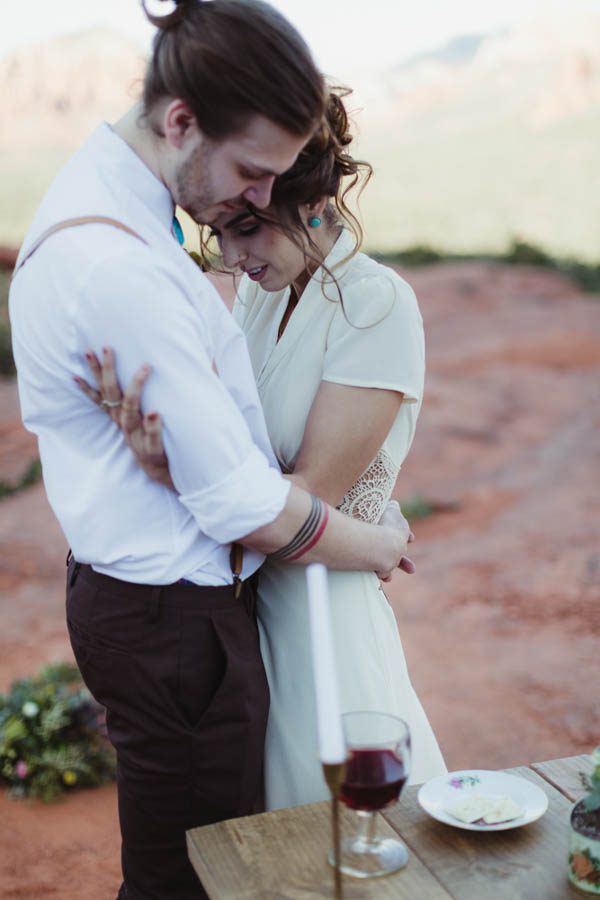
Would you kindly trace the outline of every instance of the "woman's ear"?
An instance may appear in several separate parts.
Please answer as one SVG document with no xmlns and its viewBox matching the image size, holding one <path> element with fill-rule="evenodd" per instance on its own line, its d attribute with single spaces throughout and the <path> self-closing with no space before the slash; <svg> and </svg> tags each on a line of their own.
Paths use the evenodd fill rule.
<svg viewBox="0 0 600 900">
<path fill-rule="evenodd" d="M 313 218 L 323 219 L 324 211 L 328 203 L 328 197 L 324 196 L 318 202 L 311 204 L 305 204 L 306 217 L 309 220 Z"/>
</svg>

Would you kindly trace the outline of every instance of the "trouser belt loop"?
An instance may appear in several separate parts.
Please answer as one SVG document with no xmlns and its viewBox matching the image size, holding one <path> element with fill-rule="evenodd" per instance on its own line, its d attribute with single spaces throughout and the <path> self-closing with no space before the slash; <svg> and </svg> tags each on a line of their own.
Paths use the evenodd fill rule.
<svg viewBox="0 0 600 900">
<path fill-rule="evenodd" d="M 69 585 L 72 589 L 77 579 L 81 565 L 80 563 L 76 561 L 72 553 L 71 549 L 69 549 L 66 560 L 66 564 L 68 569 Z"/>
<path fill-rule="evenodd" d="M 156 586 L 152 588 L 148 605 L 148 620 L 153 623 L 157 621 L 159 616 L 160 601 L 162 588 L 161 586 Z"/>
</svg>

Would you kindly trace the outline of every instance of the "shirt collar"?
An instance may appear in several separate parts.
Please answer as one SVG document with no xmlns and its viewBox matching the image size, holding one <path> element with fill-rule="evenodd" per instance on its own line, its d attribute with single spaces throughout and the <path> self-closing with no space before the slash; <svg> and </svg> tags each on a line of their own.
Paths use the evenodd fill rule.
<svg viewBox="0 0 600 900">
<path fill-rule="evenodd" d="M 155 175 L 131 147 L 106 122 L 99 125 L 92 136 L 96 143 L 102 164 L 118 167 L 121 177 L 125 175 L 128 187 L 137 200 L 143 204 L 170 232 L 175 208 L 173 199 L 168 189 Z"/>
</svg>

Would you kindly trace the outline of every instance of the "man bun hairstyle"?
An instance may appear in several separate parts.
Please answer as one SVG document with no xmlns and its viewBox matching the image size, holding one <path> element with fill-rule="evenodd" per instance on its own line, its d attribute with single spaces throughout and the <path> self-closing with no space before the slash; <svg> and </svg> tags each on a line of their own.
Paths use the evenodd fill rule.
<svg viewBox="0 0 600 900">
<path fill-rule="evenodd" d="M 165 98 L 182 98 L 194 113 L 201 131 L 213 140 L 221 140 L 242 130 L 252 115 L 263 115 L 292 134 L 300 136 L 311 133 L 323 117 L 326 95 L 323 79 L 304 40 L 287 20 L 271 6 L 261 0 L 179 0 L 172 11 L 161 17 L 148 12 L 147 0 L 141 0 L 146 17 L 157 29 L 144 81 L 143 96 L 144 113 L 153 128 L 152 114 L 158 102 Z"/>
</svg>

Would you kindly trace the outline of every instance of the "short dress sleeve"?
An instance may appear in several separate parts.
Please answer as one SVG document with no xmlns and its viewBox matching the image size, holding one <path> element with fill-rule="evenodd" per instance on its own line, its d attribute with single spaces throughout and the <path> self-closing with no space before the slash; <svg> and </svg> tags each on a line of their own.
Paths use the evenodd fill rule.
<svg viewBox="0 0 600 900">
<path fill-rule="evenodd" d="M 392 270 L 378 265 L 376 272 L 367 274 L 341 286 L 344 306 L 337 309 L 330 327 L 324 361 L 323 380 L 344 385 L 395 390 L 404 394 L 404 402 L 418 403 L 422 397 L 425 369 L 423 322 L 414 293 L 410 285 Z"/>
</svg>

